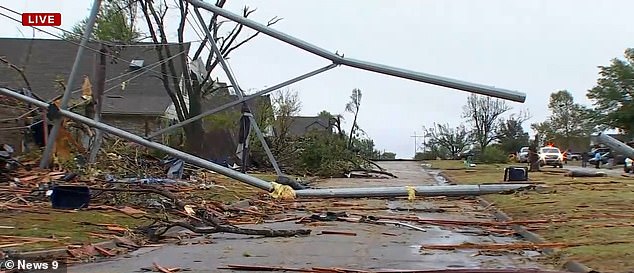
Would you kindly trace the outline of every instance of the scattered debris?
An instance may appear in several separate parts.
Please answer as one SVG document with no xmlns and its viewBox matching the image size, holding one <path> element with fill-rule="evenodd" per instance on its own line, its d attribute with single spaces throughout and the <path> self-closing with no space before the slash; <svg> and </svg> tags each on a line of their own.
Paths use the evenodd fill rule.
<svg viewBox="0 0 634 273">
<path fill-rule="evenodd" d="M 274 271 L 297 272 L 308 272 L 325 273 L 329 272 L 333 273 L 337 272 L 338 273 L 393 273 L 397 272 L 408 273 L 565 273 L 562 271 L 552 271 L 532 268 L 510 269 L 497 269 L 493 268 L 487 269 L 447 269 L 425 270 L 397 269 L 374 269 L 370 271 L 344 268 L 334 268 L 336 267 L 328 268 L 317 267 L 307 268 L 296 268 L 277 266 L 245 265 L 230 264 L 225 267 L 217 268 L 219 269 L 249 271 L 256 271 L 269 272 Z"/>
<path fill-rule="evenodd" d="M 574 244 L 556 243 L 543 243 L 539 244 L 531 243 L 523 243 L 501 244 L 483 244 L 465 243 L 460 244 L 446 245 L 422 245 L 420 249 L 446 250 L 467 249 L 495 250 L 539 250 L 549 248 L 563 248 L 575 246 Z"/>
<path fill-rule="evenodd" d="M 327 234 L 336 235 L 342 235 L 353 236 L 357 236 L 357 233 L 353 232 L 343 231 L 338 231 L 322 230 L 321 233 L 323 235 L 329 235 Z"/>
</svg>

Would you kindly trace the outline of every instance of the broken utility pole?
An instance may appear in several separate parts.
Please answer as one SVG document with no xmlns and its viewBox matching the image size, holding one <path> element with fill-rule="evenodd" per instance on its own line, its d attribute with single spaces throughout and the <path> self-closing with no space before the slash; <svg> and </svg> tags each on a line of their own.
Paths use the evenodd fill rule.
<svg viewBox="0 0 634 273">
<path fill-rule="evenodd" d="M 102 42 L 100 50 L 96 57 L 95 68 L 96 85 L 92 98 L 93 103 L 94 107 L 94 122 L 101 122 L 101 115 L 103 98 L 103 94 L 105 86 L 106 66 L 106 50 L 104 45 Z M 101 145 L 102 135 L 102 131 L 96 128 L 95 129 L 95 135 L 92 144 L 90 152 L 89 161 L 91 163 L 95 163 L 97 155 L 99 151 Z"/>
</svg>

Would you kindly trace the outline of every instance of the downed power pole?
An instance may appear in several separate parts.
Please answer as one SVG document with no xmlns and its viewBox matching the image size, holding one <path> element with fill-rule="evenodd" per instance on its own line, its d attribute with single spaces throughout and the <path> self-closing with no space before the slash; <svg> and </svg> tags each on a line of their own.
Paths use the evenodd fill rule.
<svg viewBox="0 0 634 273">
<path fill-rule="evenodd" d="M 272 193 L 274 188 L 272 183 L 260 179 L 219 165 L 203 159 L 164 145 L 146 139 L 126 131 L 63 109 L 59 109 L 57 113 L 62 116 L 66 117 L 112 134 L 122 138 L 150 148 L 156 149 L 200 167 L 208 169 Z M 443 186 L 424 186 L 412 187 L 418 195 L 427 196 L 452 196 L 489 194 L 517 190 L 532 186 L 528 184 L 510 184 L 508 185 L 465 185 Z M 380 187 L 378 188 L 348 188 L 326 189 L 306 189 L 296 191 L 297 196 L 306 197 L 385 197 L 408 196 L 410 192 L 409 187 Z M 26 96 L 5 88 L 0 88 L 0 93 L 26 102 L 42 108 L 48 108 L 50 105 L 45 102 Z"/>
<path fill-rule="evenodd" d="M 524 103 L 526 98 L 526 94 L 520 92 L 482 85 L 434 75 L 409 70 L 350 58 L 344 58 L 344 57 L 272 28 L 268 27 L 249 19 L 228 11 L 213 4 L 198 0 L 186 0 L 196 7 L 204 9 L 274 38 L 309 52 L 326 59 L 330 60 L 334 63 L 364 70 L 397 77 L 469 92 Z"/>
<path fill-rule="evenodd" d="M 597 140 L 601 143 L 602 143 L 614 150 L 618 151 L 622 153 L 627 157 L 633 159 L 634 159 L 634 148 L 633 148 L 618 140 L 612 137 L 607 134 L 601 133 L 600 132 L 597 136 Z"/>
</svg>

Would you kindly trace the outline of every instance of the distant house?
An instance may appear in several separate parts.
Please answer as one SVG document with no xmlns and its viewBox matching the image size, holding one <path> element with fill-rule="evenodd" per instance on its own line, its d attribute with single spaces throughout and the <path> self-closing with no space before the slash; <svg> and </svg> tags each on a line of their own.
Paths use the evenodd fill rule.
<svg viewBox="0 0 634 273">
<path fill-rule="evenodd" d="M 291 137 L 301 137 L 307 134 L 307 133 L 316 131 L 323 132 L 333 132 L 333 125 L 331 121 L 324 117 L 314 116 L 295 116 L 291 118 L 290 125 L 288 131 L 288 135 Z"/>
<path fill-rule="evenodd" d="M 146 135 L 166 125 L 166 112 L 172 103 L 163 86 L 155 45 L 151 43 L 140 43 L 130 46 L 112 46 L 108 48 L 108 54 L 106 68 L 106 78 L 102 118 L 104 122 L 141 136 Z M 65 82 L 68 78 L 76 56 L 78 46 L 67 41 L 61 40 L 6 38 L 0 38 L 0 56 L 12 63 L 23 68 L 33 92 L 46 101 L 64 93 L 63 89 L 57 81 Z M 79 67 L 79 75 L 71 85 L 72 90 L 80 90 L 84 79 L 83 75 L 87 75 L 94 89 L 95 81 L 94 67 L 100 44 L 89 43 L 88 47 L 95 50 L 85 49 Z M 18 73 L 5 65 L 0 65 L 0 86 L 19 89 L 27 87 Z M 180 54 L 178 44 L 163 45 L 169 48 L 173 55 Z M 70 103 L 80 101 L 82 93 L 78 91 L 73 93 Z M 182 74 L 179 58 L 174 58 L 177 75 Z M 184 45 L 185 51 L 189 51 L 189 43 Z"/>
</svg>

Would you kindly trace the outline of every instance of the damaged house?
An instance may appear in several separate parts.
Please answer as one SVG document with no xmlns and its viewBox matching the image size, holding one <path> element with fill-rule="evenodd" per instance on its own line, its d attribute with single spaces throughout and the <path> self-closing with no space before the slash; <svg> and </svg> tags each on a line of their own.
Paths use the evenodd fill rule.
<svg viewBox="0 0 634 273">
<path fill-rule="evenodd" d="M 130 46 L 107 46 L 105 86 L 103 95 L 102 118 L 104 122 L 141 136 L 146 135 L 167 125 L 166 112 L 172 103 L 163 86 L 157 55 L 153 44 L 143 43 Z M 78 46 L 63 40 L 6 38 L 0 38 L 0 56 L 11 63 L 23 69 L 32 92 L 42 99 L 48 101 L 62 95 L 77 53 Z M 86 77 L 91 81 L 94 90 L 95 74 L 94 69 L 100 47 L 99 43 L 88 43 L 89 49 L 85 49 L 79 67 L 80 74 L 71 85 L 73 92 L 69 105 L 82 103 L 82 85 Z M 28 87 L 20 75 L 13 69 L 3 64 L 0 68 L 0 86 L 20 90 Z M 178 45 L 168 45 L 173 55 L 179 54 Z M 189 50 L 189 43 L 184 47 Z M 181 65 L 176 65 L 177 71 Z M 2 119 L 11 117 L 1 116 Z"/>
<path fill-rule="evenodd" d="M 177 121 L 173 103 L 164 88 L 161 78 L 160 63 L 153 43 L 138 43 L 133 45 L 107 45 L 105 86 L 103 96 L 102 121 L 108 124 L 141 136 L 146 136 Z M 23 70 L 32 92 L 42 99 L 48 101 L 62 95 L 79 46 L 64 40 L 38 39 L 0 38 L 0 57 Z M 233 160 L 238 141 L 238 124 L 241 114 L 241 106 L 239 105 L 203 119 L 205 134 L 203 151 L 199 154 L 213 161 Z M 101 45 L 97 43 L 89 43 L 83 54 L 79 68 L 80 74 L 72 84 L 73 93 L 69 105 L 85 102 L 82 96 L 82 87 L 86 76 L 94 88 L 95 82 L 95 66 Z M 34 131 L 42 131 L 42 122 L 37 123 L 38 117 L 34 117 L 35 123 L 29 122 L 32 126 L 21 131 L 0 130 L 0 139 L 13 145 L 20 152 L 21 142 Z M 0 86 L 16 90 L 22 90 L 28 87 L 18 72 L 6 65 L 0 65 Z M 258 122 L 264 122 L 273 118 L 269 95 L 248 101 Z M 221 88 L 202 103 L 203 111 L 215 108 L 232 100 L 238 100 L 237 96 L 230 94 L 228 88 Z M 21 115 L 24 111 L 2 109 L 0 113 L 0 120 L 9 120 Z M 179 52 L 178 44 L 171 44 L 167 46 L 174 57 L 179 54 L 188 54 L 190 44 L 186 43 L 184 52 Z M 15 127 L 17 123 L 25 124 L 24 121 L 12 121 L 0 127 Z M 182 74 L 179 58 L 174 58 L 177 74 Z M 271 127 L 262 129 L 266 135 L 272 135 Z M 163 142 L 167 142 L 169 136 L 163 135 Z M 219 82 L 220 87 L 227 86 Z"/>
</svg>

